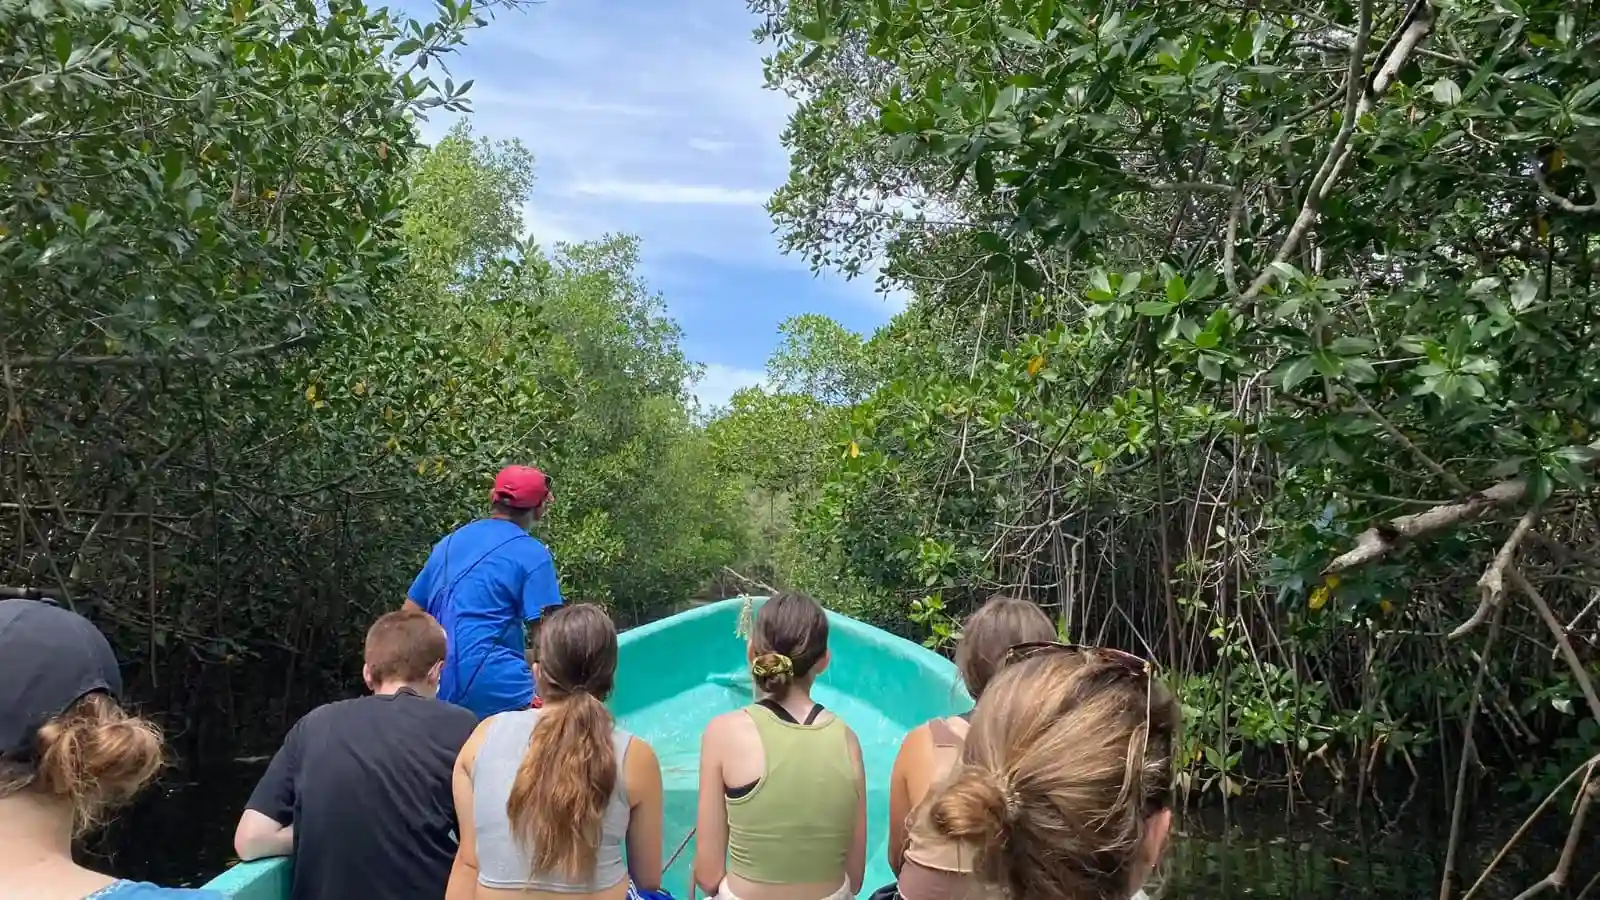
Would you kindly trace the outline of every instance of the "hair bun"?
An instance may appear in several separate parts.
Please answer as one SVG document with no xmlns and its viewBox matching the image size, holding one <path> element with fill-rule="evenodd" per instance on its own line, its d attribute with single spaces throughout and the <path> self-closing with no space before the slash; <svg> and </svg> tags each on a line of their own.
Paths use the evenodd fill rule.
<svg viewBox="0 0 1600 900">
<path fill-rule="evenodd" d="M 75 825 L 80 831 L 96 824 L 107 807 L 127 802 L 153 779 L 165 761 L 162 734 L 152 722 L 126 713 L 107 694 L 89 694 L 61 716 L 45 725 L 39 732 L 35 782 L 41 790 L 69 800 L 74 808 Z"/>
<path fill-rule="evenodd" d="M 756 656 L 750 667 L 753 681 L 761 692 L 769 694 L 781 694 L 794 680 L 794 664 L 791 658 L 781 653 L 767 652 Z"/>
<path fill-rule="evenodd" d="M 932 825 L 944 837 L 974 845 L 982 852 L 994 850 L 1007 841 L 1012 825 L 1021 816 L 1021 802 L 1011 785 L 995 772 L 968 767 L 960 770 L 935 802 L 930 811 Z"/>
</svg>

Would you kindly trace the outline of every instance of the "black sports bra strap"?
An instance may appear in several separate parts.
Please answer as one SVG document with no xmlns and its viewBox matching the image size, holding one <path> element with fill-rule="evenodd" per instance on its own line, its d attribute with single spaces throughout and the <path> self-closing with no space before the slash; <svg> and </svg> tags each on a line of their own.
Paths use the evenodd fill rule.
<svg viewBox="0 0 1600 900">
<path fill-rule="evenodd" d="M 756 703 L 767 709 L 784 721 L 790 724 L 800 724 L 809 725 L 814 724 L 816 718 L 824 709 L 822 705 L 814 703 L 803 724 L 797 721 L 792 714 L 777 701 L 771 698 L 763 698 Z"/>
</svg>

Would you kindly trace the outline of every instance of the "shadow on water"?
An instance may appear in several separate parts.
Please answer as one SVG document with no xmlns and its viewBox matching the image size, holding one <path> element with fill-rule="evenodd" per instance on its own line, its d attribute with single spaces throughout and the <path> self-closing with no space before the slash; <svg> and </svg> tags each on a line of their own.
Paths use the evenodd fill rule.
<svg viewBox="0 0 1600 900">
<path fill-rule="evenodd" d="M 1416 809 L 1395 823 L 1370 822 L 1349 814 L 1334 818 L 1306 804 L 1286 816 L 1283 804 L 1259 800 L 1247 803 L 1235 801 L 1225 821 L 1220 809 L 1208 807 L 1182 815 L 1160 897 L 1214 900 L 1243 897 L 1303 900 L 1361 897 L 1377 900 L 1412 900 L 1437 896 L 1448 819 L 1437 810 Z M 199 885 L 232 862 L 231 839 L 236 818 L 265 765 L 261 762 L 200 770 L 182 782 L 174 779 L 122 814 L 83 850 L 84 861 L 107 868 L 119 875 L 184 886 Z M 1559 838 L 1544 833 L 1510 856 L 1479 896 L 1487 900 L 1508 900 L 1540 877 L 1553 863 Z M 1463 851 L 1469 884 L 1520 821 L 1520 814 L 1503 820 L 1493 815 L 1491 801 L 1469 832 Z"/>
</svg>

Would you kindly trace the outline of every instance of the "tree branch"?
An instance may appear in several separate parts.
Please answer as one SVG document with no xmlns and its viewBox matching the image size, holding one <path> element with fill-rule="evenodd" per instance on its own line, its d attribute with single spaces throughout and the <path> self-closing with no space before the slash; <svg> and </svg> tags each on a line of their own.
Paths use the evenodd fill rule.
<svg viewBox="0 0 1600 900">
<path fill-rule="evenodd" d="M 1371 562 L 1398 549 L 1410 540 L 1476 520 L 1495 508 L 1517 502 L 1526 496 L 1529 487 L 1524 479 L 1518 478 L 1501 482 L 1457 502 L 1441 505 L 1425 511 L 1398 517 L 1382 524 L 1371 527 L 1357 537 L 1355 547 L 1332 560 L 1324 570 L 1324 574 L 1331 574 Z M 1586 446 L 1600 454 L 1600 440 Z"/>
<path fill-rule="evenodd" d="M 1518 590 L 1525 594 L 1533 605 L 1555 641 L 1567 665 L 1586 700 L 1591 716 L 1600 724 L 1600 697 L 1586 668 L 1573 649 L 1564 629 L 1542 596 L 1517 568 L 1513 567 L 1508 570 L 1509 577 Z"/>
<path fill-rule="evenodd" d="M 1415 0 L 1408 10 L 1397 38 L 1393 37 L 1384 47 L 1390 48 L 1369 82 L 1361 77 L 1366 48 L 1371 36 L 1372 3 L 1362 0 L 1357 31 L 1350 49 L 1351 56 L 1346 87 L 1346 102 L 1340 129 L 1306 192 L 1300 211 L 1273 259 L 1273 263 L 1286 262 L 1294 253 L 1314 222 L 1321 204 L 1354 155 L 1351 138 L 1359 120 L 1388 88 L 1417 46 L 1432 30 L 1434 17 L 1428 0 Z M 1273 266 L 1265 265 L 1236 302 L 1242 306 L 1251 305 L 1272 280 Z"/>
<path fill-rule="evenodd" d="M 9 360 L 10 367 L 35 369 L 75 367 L 100 368 L 125 368 L 158 367 L 184 364 L 211 363 L 243 359 L 273 354 L 314 343 L 313 337 L 308 333 L 303 332 L 295 336 L 276 343 L 244 348 L 223 353 L 189 353 L 166 356 L 152 354 L 148 355 L 36 356 L 25 356 Z"/>
<path fill-rule="evenodd" d="M 1449 638 L 1458 639 L 1474 630 L 1487 620 L 1491 609 L 1500 605 L 1504 591 L 1504 573 L 1511 564 L 1517 548 L 1536 522 L 1542 507 L 1534 506 L 1524 514 L 1478 581 L 1479 603 L 1472 616 L 1449 634 Z"/>
<path fill-rule="evenodd" d="M 1542 161 L 1536 161 L 1533 168 L 1533 177 L 1541 195 L 1552 204 L 1563 211 L 1574 214 L 1600 214 L 1600 199 L 1588 204 L 1578 204 L 1556 191 L 1549 185 Z"/>
</svg>

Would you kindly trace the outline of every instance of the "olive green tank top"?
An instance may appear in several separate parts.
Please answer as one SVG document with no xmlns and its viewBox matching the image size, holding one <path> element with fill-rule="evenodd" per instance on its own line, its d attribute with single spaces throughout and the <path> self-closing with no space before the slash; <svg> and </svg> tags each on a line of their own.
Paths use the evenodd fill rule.
<svg viewBox="0 0 1600 900">
<path fill-rule="evenodd" d="M 833 882 L 844 878 L 845 859 L 854 832 L 859 796 L 844 723 L 835 716 L 825 723 L 809 725 L 786 722 L 767 708 L 755 704 L 745 709 L 757 729 L 765 758 L 765 773 L 747 795 L 725 798 L 727 811 L 729 872 L 746 880 L 766 884 L 800 884 Z"/>
</svg>

